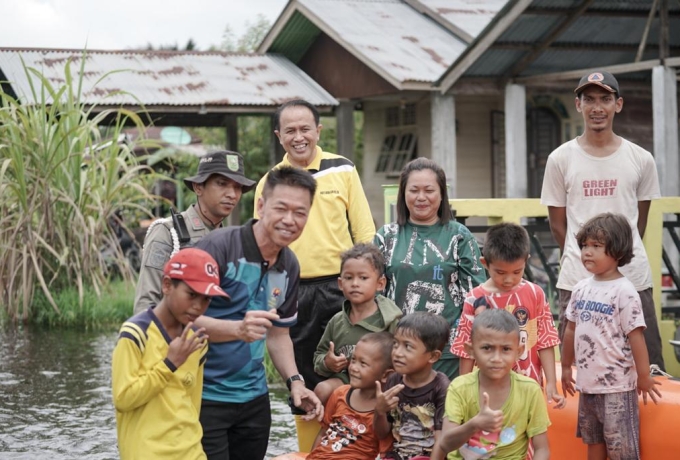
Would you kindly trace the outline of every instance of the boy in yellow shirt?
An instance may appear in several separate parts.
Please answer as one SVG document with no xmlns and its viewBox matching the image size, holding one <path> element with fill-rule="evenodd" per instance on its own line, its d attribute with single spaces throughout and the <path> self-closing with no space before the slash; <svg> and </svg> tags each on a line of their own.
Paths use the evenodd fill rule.
<svg viewBox="0 0 680 460">
<path fill-rule="evenodd" d="M 113 400 L 116 412 L 119 453 L 122 460 L 141 459 L 185 460 L 206 459 L 201 443 L 202 433 L 199 416 L 207 338 L 203 329 L 193 328 L 193 321 L 205 312 L 212 296 L 230 297 L 221 289 L 217 264 L 209 254 L 199 249 L 189 248 L 180 251 L 165 264 L 162 286 L 163 297 L 160 303 L 132 317 L 123 324 L 113 353 L 112 374 Z"/>
<path fill-rule="evenodd" d="M 476 360 L 478 368 L 455 379 L 448 388 L 442 432 L 437 440 L 430 460 L 443 460 L 448 453 L 447 460 L 491 458 L 517 460 L 526 458 L 530 440 L 534 448 L 533 460 L 547 460 L 550 456 L 547 434 L 547 429 L 550 424 L 546 402 L 539 384 L 531 378 L 515 373 L 512 369 L 524 347 L 520 342 L 520 332 L 518 323 L 514 316 L 504 309 L 488 309 L 478 314 L 473 324 L 470 339 L 466 346 L 469 355 Z"/>
</svg>

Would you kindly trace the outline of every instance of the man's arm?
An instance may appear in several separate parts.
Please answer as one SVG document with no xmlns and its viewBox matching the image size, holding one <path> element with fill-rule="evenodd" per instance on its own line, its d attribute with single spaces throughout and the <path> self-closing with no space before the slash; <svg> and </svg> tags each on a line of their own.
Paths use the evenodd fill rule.
<svg viewBox="0 0 680 460">
<path fill-rule="evenodd" d="M 294 375 L 298 374 L 298 370 L 295 362 L 292 341 L 291 341 L 288 328 L 273 326 L 267 332 L 266 342 L 268 351 L 274 365 L 284 381 Z M 316 418 L 321 422 L 323 415 L 323 406 L 317 396 L 310 390 L 306 388 L 304 383 L 298 380 L 291 383 L 291 395 L 294 405 L 307 412 L 308 419 Z"/>
<path fill-rule="evenodd" d="M 549 222 L 551 232 L 560 249 L 560 253 L 564 253 L 564 249 L 567 230 L 567 224 L 566 207 L 560 207 L 548 206 Z"/>
<path fill-rule="evenodd" d="M 649 212 L 651 205 L 650 199 L 645 201 L 638 201 L 638 216 L 637 227 L 641 238 L 643 238 L 645 233 L 648 217 Z"/>
<path fill-rule="evenodd" d="M 354 243 L 365 242 L 367 243 L 372 241 L 375 235 L 376 231 L 369 204 L 364 192 L 358 173 L 355 166 L 351 174 L 348 195 L 349 200 L 347 208 L 348 217 Z"/>
<path fill-rule="evenodd" d="M 171 253 L 173 248 L 170 231 L 163 223 L 157 223 L 145 237 L 139 276 L 136 286 L 134 306 L 134 315 L 145 310 L 151 306 L 156 305 L 162 299 L 162 279 L 164 266 L 170 258 Z"/>
<path fill-rule="evenodd" d="M 279 317 L 275 310 L 265 311 L 252 310 L 247 312 L 243 320 L 237 321 L 218 319 L 203 315 L 195 319 L 194 324 L 199 327 L 205 328 L 206 332 L 210 338 L 210 342 L 226 342 L 240 340 L 247 342 L 251 342 L 264 339 L 268 329 L 272 327 L 272 321 L 278 320 Z"/>
</svg>

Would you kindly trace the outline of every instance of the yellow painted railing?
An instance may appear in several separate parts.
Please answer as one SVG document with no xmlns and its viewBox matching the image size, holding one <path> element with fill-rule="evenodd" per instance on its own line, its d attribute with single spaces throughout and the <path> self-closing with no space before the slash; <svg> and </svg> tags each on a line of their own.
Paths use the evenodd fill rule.
<svg viewBox="0 0 680 460">
<path fill-rule="evenodd" d="M 541 205 L 539 199 L 451 199 L 450 204 L 459 216 L 470 217 L 485 217 L 488 225 L 492 225 L 502 222 L 510 222 L 521 223 L 521 219 L 527 217 L 548 217 L 547 207 Z M 662 296 L 661 280 L 663 263 L 662 258 L 663 222 L 666 214 L 680 214 L 680 197 L 665 197 L 657 200 L 653 200 L 650 209 L 645 235 L 643 239 L 651 267 L 654 285 L 654 298 L 657 314 L 657 318 L 661 318 Z M 674 320 L 660 320 L 659 324 L 661 332 L 663 345 L 663 354 L 666 366 L 668 372 L 676 376 L 680 376 L 680 363 L 676 360 L 673 348 L 669 343 L 676 329 Z M 385 185 L 384 190 L 385 221 L 396 221 L 396 212 L 395 205 L 397 197 L 397 185 Z"/>
</svg>

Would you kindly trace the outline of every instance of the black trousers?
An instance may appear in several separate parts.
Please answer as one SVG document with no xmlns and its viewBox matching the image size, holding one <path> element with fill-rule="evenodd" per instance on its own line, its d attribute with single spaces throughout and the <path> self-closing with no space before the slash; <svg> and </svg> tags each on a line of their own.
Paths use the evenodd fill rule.
<svg viewBox="0 0 680 460">
<path fill-rule="evenodd" d="M 313 279 L 301 280 L 298 292 L 298 311 L 297 324 L 289 329 L 294 348 L 295 359 L 298 370 L 304 377 L 307 388 L 313 390 L 317 383 L 325 379 L 314 372 L 314 354 L 328 322 L 335 314 L 341 310 L 344 300 L 344 296 L 338 285 L 338 275 Z"/>
<path fill-rule="evenodd" d="M 200 420 L 203 430 L 202 446 L 209 460 L 260 460 L 265 457 L 267 450 L 271 424 L 271 413 L 269 395 L 265 394 L 245 403 L 226 403 L 203 400 L 201 405 Z"/>
</svg>

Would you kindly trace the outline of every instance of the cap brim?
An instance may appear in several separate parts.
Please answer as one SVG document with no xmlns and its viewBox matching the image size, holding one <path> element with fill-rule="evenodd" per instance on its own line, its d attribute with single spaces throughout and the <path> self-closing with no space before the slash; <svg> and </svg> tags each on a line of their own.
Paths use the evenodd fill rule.
<svg viewBox="0 0 680 460">
<path fill-rule="evenodd" d="M 249 179 L 239 175 L 232 175 L 227 173 L 221 172 L 211 172 L 189 177 L 184 179 L 184 182 L 187 187 L 188 188 L 193 191 L 193 183 L 204 183 L 210 176 L 215 174 L 223 176 L 241 185 L 242 187 L 242 193 L 247 193 L 255 187 L 256 183 L 255 181 Z"/>
<path fill-rule="evenodd" d="M 210 297 L 219 296 L 224 297 L 230 300 L 230 296 L 218 285 L 214 283 L 209 283 L 203 282 L 182 280 L 194 291 L 203 295 L 212 296 Z"/>
<path fill-rule="evenodd" d="M 610 86 L 600 82 L 593 82 L 589 81 L 577 87 L 574 91 L 574 93 L 578 93 L 584 89 L 585 87 L 593 85 L 598 86 L 612 93 L 617 93 L 618 91 Z"/>
</svg>

